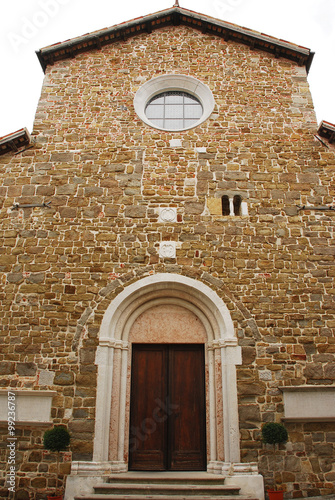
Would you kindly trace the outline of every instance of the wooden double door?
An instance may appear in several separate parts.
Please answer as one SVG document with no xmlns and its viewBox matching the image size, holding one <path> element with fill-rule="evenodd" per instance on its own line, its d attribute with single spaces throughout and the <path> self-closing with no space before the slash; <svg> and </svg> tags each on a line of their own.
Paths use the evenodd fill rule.
<svg viewBox="0 0 335 500">
<path fill-rule="evenodd" d="M 192 470 L 206 470 L 206 424 L 204 358 L 204 345 L 177 344 L 163 345 L 141 344 L 133 344 L 132 355 L 131 399 L 130 412 L 129 470 L 183 471 Z"/>
</svg>

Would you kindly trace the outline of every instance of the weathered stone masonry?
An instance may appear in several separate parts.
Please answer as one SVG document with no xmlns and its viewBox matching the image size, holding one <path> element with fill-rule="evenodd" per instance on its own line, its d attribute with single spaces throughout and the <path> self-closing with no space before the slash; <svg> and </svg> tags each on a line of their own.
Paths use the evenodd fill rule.
<svg viewBox="0 0 335 500">
<path fill-rule="evenodd" d="M 280 419 L 284 414 L 282 386 L 335 385 L 334 301 L 334 212 L 298 210 L 299 205 L 332 205 L 335 192 L 335 153 L 316 138 L 317 125 L 304 67 L 283 58 L 182 26 L 170 26 L 48 65 L 32 134 L 35 147 L 0 157 L 1 344 L 0 364 L 1 388 L 53 390 L 52 421 L 67 424 L 72 434 L 72 459 L 92 460 L 96 391 L 95 353 L 102 316 L 113 298 L 136 280 L 155 273 L 176 273 L 202 282 L 217 292 L 231 313 L 244 360 L 237 373 L 242 461 L 257 462 L 266 480 L 271 479 L 272 457 L 260 442 L 261 423 Z M 172 73 L 190 75 L 207 85 L 214 95 L 215 107 L 211 117 L 198 127 L 182 132 L 164 132 L 144 125 L 134 111 L 133 98 L 140 85 L 156 76 Z M 280 458 L 288 498 L 334 493 L 334 423 L 287 422 L 290 441 Z M 34 426 L 18 430 L 19 485 L 22 500 L 31 488 L 44 499 L 43 488 L 54 485 L 54 468 L 49 456 L 42 452 L 41 438 L 44 428 Z M 220 216 L 214 208 L 223 195 L 240 195 L 248 208 L 248 216 Z M 159 243 L 165 241 L 176 241 L 176 259 L 159 258 Z M 159 221 L 159 207 L 176 207 L 178 220 L 169 224 Z M 13 209 L 13 204 L 40 204 L 50 202 L 50 207 Z M 5 443 L 3 447 L 2 465 L 6 464 Z M 7 492 L 2 478 L 2 494 Z"/>
</svg>

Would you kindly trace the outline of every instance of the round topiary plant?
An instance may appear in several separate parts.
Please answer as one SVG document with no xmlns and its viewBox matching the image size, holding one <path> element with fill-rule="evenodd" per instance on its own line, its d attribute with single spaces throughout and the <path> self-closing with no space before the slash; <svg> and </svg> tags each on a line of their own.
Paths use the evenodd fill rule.
<svg viewBox="0 0 335 500">
<path fill-rule="evenodd" d="M 55 452 L 65 451 L 70 443 L 70 435 L 67 429 L 63 426 L 57 426 L 53 428 L 46 431 L 44 435 L 44 446 L 47 450 Z"/>
<path fill-rule="evenodd" d="M 59 489 L 59 466 L 60 468 L 59 459 L 59 453 L 66 450 L 70 443 L 70 435 L 66 427 L 62 426 L 56 426 L 51 429 L 47 430 L 44 434 L 43 441 L 45 449 L 46 449 L 52 452 L 57 452 L 57 469 L 56 488 L 55 497 L 48 496 L 48 498 L 58 498 L 57 494 Z M 59 498 L 63 498 L 60 495 Z"/>
<path fill-rule="evenodd" d="M 283 424 L 278 423 L 270 422 L 265 424 L 262 428 L 262 432 L 263 442 L 269 444 L 273 444 L 273 445 L 287 442 L 288 438 L 288 433 L 286 429 Z"/>
</svg>

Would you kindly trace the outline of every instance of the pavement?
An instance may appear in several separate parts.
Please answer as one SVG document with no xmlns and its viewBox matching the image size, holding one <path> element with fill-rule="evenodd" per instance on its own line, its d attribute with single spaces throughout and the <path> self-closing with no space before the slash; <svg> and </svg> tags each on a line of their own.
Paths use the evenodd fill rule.
<svg viewBox="0 0 335 500">
<path fill-rule="evenodd" d="M 296 498 L 293 500 L 335 500 L 335 494 L 331 494 L 331 495 L 320 496 L 306 497 L 302 497 Z"/>
</svg>

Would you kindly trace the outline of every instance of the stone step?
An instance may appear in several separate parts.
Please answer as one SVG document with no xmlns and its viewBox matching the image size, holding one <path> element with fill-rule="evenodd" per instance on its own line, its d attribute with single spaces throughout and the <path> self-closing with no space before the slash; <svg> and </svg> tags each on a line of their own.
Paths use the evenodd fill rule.
<svg viewBox="0 0 335 500">
<path fill-rule="evenodd" d="M 156 495 L 162 495 L 166 496 L 175 495 L 190 496 L 194 495 L 203 496 L 209 496 L 214 497 L 228 495 L 238 495 L 240 488 L 232 486 L 226 486 L 222 484 L 215 485 L 211 484 L 185 484 L 181 482 L 177 484 L 173 482 L 165 483 L 147 483 L 143 484 L 135 483 L 118 483 L 109 483 L 101 484 L 93 488 L 96 494 L 119 494 L 128 495 L 133 494 Z"/>
<path fill-rule="evenodd" d="M 117 474 L 109 476 L 107 482 L 111 484 L 115 482 L 117 483 L 126 482 L 129 484 L 133 483 L 140 484 L 207 484 L 224 485 L 224 477 L 203 472 L 183 472 L 179 473 L 163 472 L 148 473 L 146 472 L 129 472 L 124 474 Z"/>
<path fill-rule="evenodd" d="M 183 472 L 179 473 L 169 472 L 130 472 L 122 474 L 117 474 L 107 477 L 105 483 L 100 483 L 94 487 L 94 493 L 81 496 L 76 496 L 74 500 L 214 500 L 258 500 L 255 498 L 249 497 L 239 494 L 240 488 L 224 484 L 224 479 L 222 476 L 211 474 L 204 472 Z"/>
<path fill-rule="evenodd" d="M 74 500 L 166 500 L 167 495 L 141 495 L 135 494 L 131 495 L 97 494 L 86 495 L 78 496 L 74 497 Z M 213 500 L 214 497 L 217 500 L 258 500 L 257 498 L 243 495 L 223 495 L 219 496 L 197 495 L 192 496 L 188 495 L 168 495 L 168 500 Z"/>
</svg>

